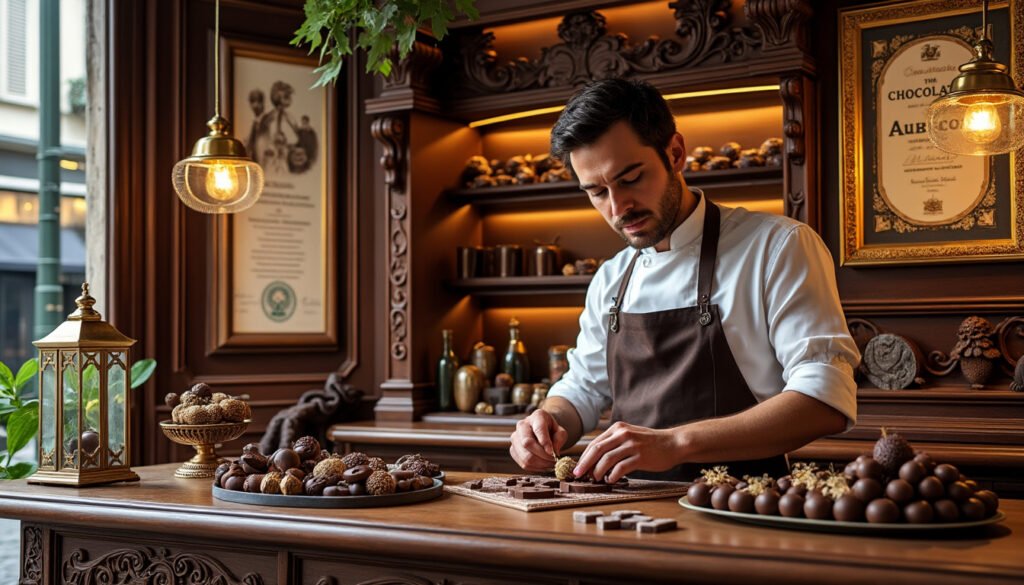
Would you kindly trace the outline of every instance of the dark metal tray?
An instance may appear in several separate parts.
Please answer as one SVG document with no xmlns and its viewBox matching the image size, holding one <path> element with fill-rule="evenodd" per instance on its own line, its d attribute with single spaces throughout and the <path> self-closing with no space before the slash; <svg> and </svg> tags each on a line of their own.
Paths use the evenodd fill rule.
<svg viewBox="0 0 1024 585">
<path fill-rule="evenodd" d="M 212 494 L 215 499 L 242 504 L 285 507 L 320 508 L 362 508 L 404 505 L 428 501 L 439 497 L 443 492 L 443 482 L 435 478 L 433 486 L 420 490 L 375 496 L 370 495 L 333 497 L 318 496 L 262 494 L 228 490 L 213 485 Z"/>
</svg>

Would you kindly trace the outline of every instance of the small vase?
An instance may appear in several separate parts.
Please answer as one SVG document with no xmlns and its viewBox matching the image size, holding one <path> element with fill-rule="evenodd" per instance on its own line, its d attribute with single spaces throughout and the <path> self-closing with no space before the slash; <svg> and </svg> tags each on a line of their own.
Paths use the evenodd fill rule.
<svg viewBox="0 0 1024 585">
<path fill-rule="evenodd" d="M 977 389 L 983 388 L 993 372 L 994 368 L 994 362 L 988 358 L 982 357 L 964 357 L 960 359 L 960 368 L 962 373 L 966 380 L 970 383 L 972 388 Z"/>
<path fill-rule="evenodd" d="M 474 408 L 480 399 L 481 393 L 486 384 L 483 372 L 474 365 L 466 365 L 459 368 L 455 373 L 454 386 L 454 398 L 457 409 L 462 412 L 469 413 L 474 412 Z"/>
</svg>

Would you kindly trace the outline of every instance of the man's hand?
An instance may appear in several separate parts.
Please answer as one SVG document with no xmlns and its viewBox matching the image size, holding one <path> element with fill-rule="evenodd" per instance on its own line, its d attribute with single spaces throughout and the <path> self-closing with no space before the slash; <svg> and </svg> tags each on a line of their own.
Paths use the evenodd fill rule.
<svg viewBox="0 0 1024 585">
<path fill-rule="evenodd" d="M 634 470 L 655 471 L 666 471 L 682 462 L 682 448 L 677 429 L 657 430 L 633 425 L 619 421 L 613 424 L 603 433 L 590 442 L 580 459 L 574 473 L 578 478 L 590 471 L 595 479 L 605 478 L 608 483 L 613 483 Z"/>
<path fill-rule="evenodd" d="M 566 429 L 559 425 L 554 416 L 550 413 L 542 409 L 537 409 L 526 418 L 518 421 L 514 432 L 511 437 L 510 455 L 524 470 L 536 472 L 550 470 L 554 465 L 558 453 L 565 444 L 568 437 Z"/>
</svg>

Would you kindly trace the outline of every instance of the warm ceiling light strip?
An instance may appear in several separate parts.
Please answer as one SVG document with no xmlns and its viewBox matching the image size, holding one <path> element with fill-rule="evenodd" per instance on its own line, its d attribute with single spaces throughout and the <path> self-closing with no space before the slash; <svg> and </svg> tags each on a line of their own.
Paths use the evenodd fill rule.
<svg viewBox="0 0 1024 585">
<path fill-rule="evenodd" d="M 750 93 L 776 91 L 780 89 L 780 85 L 762 85 L 756 86 L 742 87 L 667 94 L 663 97 L 668 101 L 703 97 Z M 508 121 L 561 112 L 565 106 L 550 107 L 517 112 L 470 122 L 469 127 L 474 128 Z"/>
</svg>

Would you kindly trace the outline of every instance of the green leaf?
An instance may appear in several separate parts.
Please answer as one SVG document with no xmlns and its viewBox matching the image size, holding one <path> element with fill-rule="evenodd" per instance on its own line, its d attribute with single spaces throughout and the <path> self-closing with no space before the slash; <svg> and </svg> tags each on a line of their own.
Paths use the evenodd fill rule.
<svg viewBox="0 0 1024 585">
<path fill-rule="evenodd" d="M 9 367 L 1 361 L 0 364 L 0 388 L 13 392 L 15 388 L 15 379 Z"/>
<path fill-rule="evenodd" d="M 131 370 L 131 388 L 136 388 L 146 382 L 152 375 L 157 365 L 154 359 L 148 358 L 139 361 L 133 364 Z"/>
<path fill-rule="evenodd" d="M 37 359 L 33 358 L 23 363 L 16 376 L 14 383 L 15 388 L 19 390 L 32 379 L 32 377 L 36 375 L 39 367 Z"/>
<path fill-rule="evenodd" d="M 7 479 L 20 479 L 25 478 L 33 474 L 37 471 L 37 463 L 30 461 L 18 463 L 6 468 Z"/>
<path fill-rule="evenodd" d="M 24 447 L 35 436 L 38 431 L 39 412 L 37 403 L 23 406 L 11 415 L 9 419 L 7 428 L 8 440 L 7 448 L 10 453 L 15 453 Z"/>
</svg>

